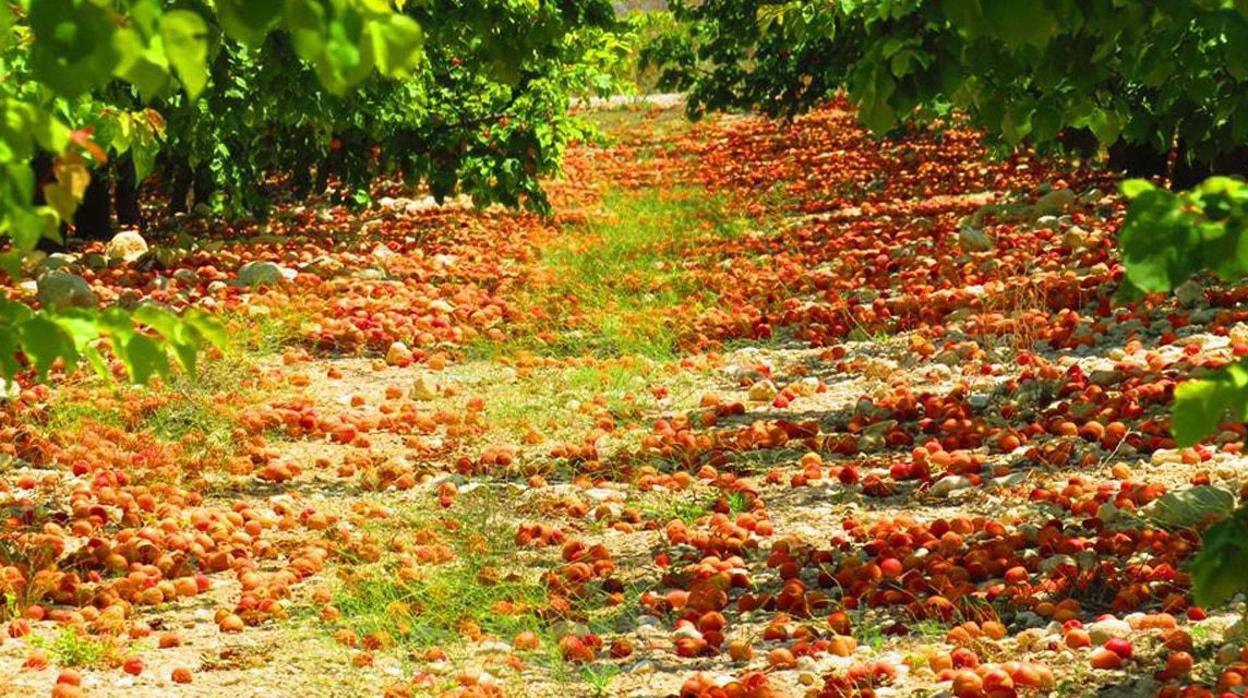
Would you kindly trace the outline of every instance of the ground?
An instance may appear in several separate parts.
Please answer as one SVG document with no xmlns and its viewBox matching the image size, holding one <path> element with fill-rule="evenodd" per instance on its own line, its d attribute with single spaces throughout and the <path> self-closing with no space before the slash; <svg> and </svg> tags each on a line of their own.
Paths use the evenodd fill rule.
<svg viewBox="0 0 1248 698">
<path fill-rule="evenodd" d="M 4 696 L 48 696 L 60 676 L 92 696 L 342 696 L 451 694 L 536 696 L 821 695 L 1146 695 L 1190 685 L 1233 689 L 1240 674 L 1239 607 L 1195 608 L 1184 566 L 1198 547 L 1196 498 L 1240 490 L 1243 426 L 1231 424 L 1206 445 L 1178 451 L 1168 436 L 1168 406 L 1175 382 L 1248 347 L 1242 291 L 1208 287 L 1123 307 L 1112 302 L 1120 267 L 1112 240 L 1124 211 L 1109 174 L 1082 163 L 1024 153 L 996 160 L 956 122 L 876 142 L 839 103 L 789 123 L 739 116 L 688 123 L 672 98 L 652 103 L 598 105 L 603 141 L 577 145 L 552 190 L 554 217 L 423 201 L 382 185 L 370 210 L 279 204 L 268 222 L 234 223 L 184 217 L 161 221 L 149 235 L 161 252 L 126 266 L 90 266 L 90 248 L 72 262 L 106 304 L 136 291 L 157 302 L 210 309 L 228 322 L 229 340 L 199 371 L 142 389 L 69 375 L 22 389 L 0 417 L 0 587 L 7 595 L 0 673 Z M 237 283 L 239 266 L 258 259 L 298 273 L 257 288 Z"/>
</svg>

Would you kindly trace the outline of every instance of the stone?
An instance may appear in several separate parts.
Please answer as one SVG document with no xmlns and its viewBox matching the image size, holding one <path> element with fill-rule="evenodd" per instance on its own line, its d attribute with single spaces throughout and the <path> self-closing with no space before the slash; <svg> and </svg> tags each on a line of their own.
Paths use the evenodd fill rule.
<svg viewBox="0 0 1248 698">
<path fill-rule="evenodd" d="M 956 475 L 948 475 L 941 478 L 934 483 L 930 489 L 931 495 L 939 497 L 944 497 L 958 490 L 967 488 L 972 485 L 972 481 L 967 477 Z"/>
<path fill-rule="evenodd" d="M 1206 299 L 1204 290 L 1200 283 L 1194 280 L 1188 280 L 1174 289 L 1175 297 L 1184 305 L 1190 307 L 1204 304 Z"/>
<path fill-rule="evenodd" d="M 1076 195 L 1068 187 L 1052 191 L 1040 197 L 1033 206 L 1033 212 L 1038 217 L 1046 215 L 1059 215 L 1065 212 L 1076 203 Z"/>
<path fill-rule="evenodd" d="M 1102 645 L 1108 640 L 1114 638 L 1127 639 L 1132 633 L 1132 629 L 1129 623 L 1123 620 L 1115 618 L 1106 618 L 1106 619 L 1094 622 L 1087 626 L 1087 630 L 1094 646 Z"/>
<path fill-rule="evenodd" d="M 94 308 L 97 304 L 98 300 L 87 281 L 79 276 L 62 271 L 51 271 L 43 274 L 37 279 L 36 298 L 44 309 L 57 310 L 76 307 L 85 308 Z"/>
<path fill-rule="evenodd" d="M 238 286 L 252 287 L 281 284 L 286 278 L 281 267 L 275 263 L 264 261 L 247 262 L 239 268 L 237 282 Z"/>
<path fill-rule="evenodd" d="M 1059 219 L 1057 216 L 1049 215 L 1038 216 L 1034 223 L 1034 228 L 1037 230 L 1056 230 L 1059 226 Z"/>
<path fill-rule="evenodd" d="M 429 375 L 421 373 L 414 380 L 410 393 L 412 398 L 418 400 L 425 401 L 434 399 L 438 397 L 437 385 Z"/>
<path fill-rule="evenodd" d="M 1078 226 L 1073 226 L 1065 232 L 1062 239 L 1063 245 L 1069 248 L 1073 251 L 1077 251 L 1084 248 L 1088 239 L 1088 234 L 1084 229 Z"/>
<path fill-rule="evenodd" d="M 979 229 L 970 226 L 961 228 L 958 234 L 958 244 L 963 251 L 969 253 L 991 252 L 995 247 L 995 243 L 993 239 Z"/>
<path fill-rule="evenodd" d="M 389 346 L 385 359 L 387 365 L 396 366 L 406 366 L 411 364 L 413 360 L 413 355 L 411 351 L 404 342 L 396 341 Z"/>
<path fill-rule="evenodd" d="M 109 261 L 115 263 L 131 263 L 148 252 L 148 245 L 144 238 L 135 230 L 124 230 L 115 234 L 105 247 L 105 253 Z"/>
<path fill-rule="evenodd" d="M 191 284 L 199 282 L 199 276 L 196 270 L 188 268 L 184 268 L 174 271 L 172 277 L 179 282 L 185 284 Z"/>
<path fill-rule="evenodd" d="M 37 270 L 37 275 L 50 271 L 62 270 L 72 273 L 78 261 L 77 256 L 63 253 L 53 253 L 40 261 Z"/>
<path fill-rule="evenodd" d="M 776 397 L 778 391 L 774 383 L 769 380 L 762 380 L 756 382 L 750 386 L 748 393 L 749 400 L 755 402 L 770 402 Z"/>
</svg>

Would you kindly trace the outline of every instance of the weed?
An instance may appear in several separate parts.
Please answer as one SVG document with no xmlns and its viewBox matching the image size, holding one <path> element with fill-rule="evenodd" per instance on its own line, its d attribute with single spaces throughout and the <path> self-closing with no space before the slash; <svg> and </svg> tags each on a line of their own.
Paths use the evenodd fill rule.
<svg viewBox="0 0 1248 698">
<path fill-rule="evenodd" d="M 402 511 L 395 526 L 387 531 L 396 540 L 425 539 L 449 546 L 454 553 L 449 562 L 402 566 L 396 558 L 355 567 L 346 574 L 336 604 L 343 614 L 344 623 L 362 635 L 384 631 L 406 648 L 424 648 L 458 642 L 470 626 L 483 633 L 507 639 L 524 630 L 545 632 L 537 611 L 547 595 L 540 584 L 512 567 L 514 551 L 509 550 L 511 538 L 502 518 L 504 504 L 498 495 L 481 488 L 457 500 L 458 516 L 452 520 L 435 520 L 424 511 L 416 509 Z"/>
<path fill-rule="evenodd" d="M 613 665 L 608 664 L 595 667 L 587 666 L 582 668 L 580 674 L 581 679 L 588 685 L 591 697 L 598 698 L 608 695 L 608 689 L 612 679 L 619 673 L 619 669 Z"/>
<path fill-rule="evenodd" d="M 673 520 L 679 520 L 689 525 L 693 524 L 699 519 L 709 515 L 710 511 L 705 505 L 692 501 L 676 499 L 667 499 L 659 502 L 652 502 L 642 505 L 640 509 L 642 514 L 647 518 L 663 523 Z"/>
<path fill-rule="evenodd" d="M 117 647 L 111 642 L 81 634 L 72 626 L 60 631 L 54 639 L 46 647 L 52 659 L 59 665 L 72 667 L 77 666 L 95 666 L 103 664 L 117 655 Z M 37 638 L 38 643 L 43 644 L 42 638 Z"/>
</svg>

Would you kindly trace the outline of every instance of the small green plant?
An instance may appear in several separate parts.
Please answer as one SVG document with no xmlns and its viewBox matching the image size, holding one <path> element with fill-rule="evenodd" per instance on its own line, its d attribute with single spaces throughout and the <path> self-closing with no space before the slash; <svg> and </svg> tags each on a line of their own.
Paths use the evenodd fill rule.
<svg viewBox="0 0 1248 698">
<path fill-rule="evenodd" d="M 583 667 L 580 673 L 580 677 L 589 687 L 591 696 L 598 698 L 609 695 L 609 689 L 612 679 L 619 673 L 619 669 L 613 665 L 608 664 L 600 666 L 589 666 Z"/>
<path fill-rule="evenodd" d="M 69 627 L 60 631 L 47 647 L 49 654 L 57 664 L 65 666 L 93 666 L 102 664 L 116 653 L 116 648 L 112 642 L 82 634 L 75 628 Z"/>
<path fill-rule="evenodd" d="M 509 507 L 498 494 L 483 488 L 458 498 L 454 518 L 436 519 L 421 509 L 405 510 L 380 533 L 406 541 L 423 530 L 433 545 L 445 545 L 453 552 L 449 560 L 405 567 L 391 557 L 372 564 L 357 564 L 345 578 L 334 602 L 342 613 L 344 624 L 362 635 L 384 631 L 408 649 L 453 644 L 461 639 L 467 626 L 474 625 L 484 633 L 507 639 L 524 630 L 547 634 L 545 623 L 538 614 L 547 594 L 535 576 L 515 567 L 511 539 L 502 514 Z"/>
</svg>

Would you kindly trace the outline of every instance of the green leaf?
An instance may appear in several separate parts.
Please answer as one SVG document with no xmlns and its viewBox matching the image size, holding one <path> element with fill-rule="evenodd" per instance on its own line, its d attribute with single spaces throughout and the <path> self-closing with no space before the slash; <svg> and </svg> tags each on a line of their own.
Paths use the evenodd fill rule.
<svg viewBox="0 0 1248 698">
<path fill-rule="evenodd" d="M 115 346 L 133 381 L 139 384 L 147 384 L 154 373 L 166 378 L 169 374 L 168 358 L 164 347 L 149 337 L 136 333 L 120 347 Z"/>
<path fill-rule="evenodd" d="M 1147 180 L 1138 178 L 1125 180 L 1119 184 L 1120 191 L 1128 199 L 1134 199 L 1144 192 L 1157 188 Z"/>
<path fill-rule="evenodd" d="M 215 4 L 222 29 L 232 37 L 243 43 L 254 46 L 259 45 L 268 33 L 276 27 L 282 16 L 282 3 L 274 0 L 263 1 L 251 0 L 216 0 Z"/>
<path fill-rule="evenodd" d="M 1121 230 L 1119 242 L 1127 277 L 1131 283 L 1146 292 L 1167 291 L 1181 284 L 1202 268 L 1200 251 L 1200 236 L 1189 214 L 1182 210 L 1179 198 L 1171 192 L 1155 188 L 1145 190 L 1134 184 L 1130 187 L 1136 192 Z"/>
<path fill-rule="evenodd" d="M 30 51 L 30 64 L 35 77 L 62 97 L 76 97 L 104 84 L 111 78 L 114 69 L 120 61 L 120 56 L 112 39 L 116 28 L 111 12 L 92 0 L 29 0 L 29 20 L 34 39 Z"/>
<path fill-rule="evenodd" d="M 1172 428 L 1176 442 L 1183 447 L 1194 445 L 1213 432 L 1230 415 L 1233 419 L 1242 421 L 1248 418 L 1248 364 L 1239 363 L 1229 365 L 1202 379 L 1187 381 L 1176 387 Z"/>
<path fill-rule="evenodd" d="M 48 372 L 57 359 L 63 359 L 68 369 L 77 363 L 78 355 L 74 340 L 65 329 L 42 313 L 38 313 L 20 326 L 21 349 L 30 359 L 41 381 L 45 379 Z"/>
<path fill-rule="evenodd" d="M 160 40 L 156 46 L 150 48 L 145 44 L 139 33 L 129 28 L 123 28 L 114 34 L 114 43 L 122 58 L 115 70 L 115 75 L 131 83 L 139 90 L 144 101 L 150 101 L 169 84 L 169 63 Z"/>
<path fill-rule="evenodd" d="M 1039 48 L 1045 48 L 1058 31 L 1056 18 L 1041 0 L 1010 0 L 1006 2 L 989 0 L 981 5 L 984 17 L 998 37 L 1008 45 L 1030 44 Z"/>
<path fill-rule="evenodd" d="M 1207 608 L 1219 605 L 1248 587 L 1248 511 L 1242 506 L 1235 510 L 1231 517 L 1208 528 L 1202 538 L 1202 548 L 1190 565 L 1193 584 L 1193 595 L 1196 603 Z"/>
<path fill-rule="evenodd" d="M 1176 492 L 1169 492 L 1153 502 L 1147 509 L 1148 517 L 1157 524 L 1172 528 L 1190 528 L 1202 524 L 1223 519 L 1231 514 L 1236 502 L 1235 494 L 1231 491 L 1220 487 L 1204 485 L 1187 488 Z"/>
<path fill-rule="evenodd" d="M 160 32 L 168 59 L 179 79 L 191 99 L 196 99 L 207 84 L 208 77 L 207 66 L 208 44 L 209 38 L 207 25 L 199 14 L 188 10 L 173 10 L 164 14 L 160 20 Z"/>
<path fill-rule="evenodd" d="M 228 344 L 228 334 L 224 323 L 217 317 L 205 311 L 196 308 L 192 308 L 185 311 L 183 315 L 183 320 L 197 331 L 214 346 L 219 349 L 225 349 Z"/>
<path fill-rule="evenodd" d="M 385 21 L 375 20 L 370 23 L 369 30 L 372 34 L 373 61 L 378 71 L 387 76 L 398 77 L 408 74 L 419 65 L 423 55 L 423 35 L 420 25 L 414 20 L 404 15 L 394 13 Z"/>
</svg>

